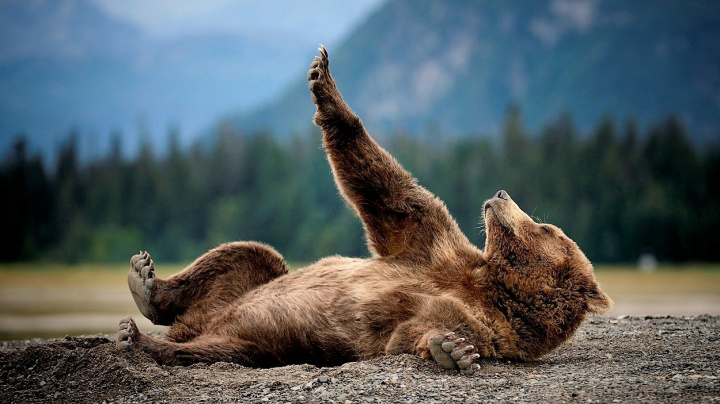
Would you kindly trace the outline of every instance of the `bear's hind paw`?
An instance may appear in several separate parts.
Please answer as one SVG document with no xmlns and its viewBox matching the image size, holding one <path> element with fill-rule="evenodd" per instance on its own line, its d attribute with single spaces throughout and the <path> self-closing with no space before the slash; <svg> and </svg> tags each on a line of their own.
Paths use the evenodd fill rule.
<svg viewBox="0 0 720 404">
<path fill-rule="evenodd" d="M 159 316 L 157 311 L 150 301 L 153 293 L 156 279 L 154 264 L 148 252 L 140 252 L 140 254 L 136 255 L 131 258 L 131 269 L 128 275 L 128 285 L 134 300 L 138 308 L 143 315 L 154 323 L 157 323 Z"/>
<path fill-rule="evenodd" d="M 129 316 L 120 321 L 119 326 L 119 330 L 116 336 L 116 348 L 120 350 L 127 350 L 132 348 L 134 342 L 138 339 L 140 334 L 138 329 L 133 319 Z"/>
</svg>

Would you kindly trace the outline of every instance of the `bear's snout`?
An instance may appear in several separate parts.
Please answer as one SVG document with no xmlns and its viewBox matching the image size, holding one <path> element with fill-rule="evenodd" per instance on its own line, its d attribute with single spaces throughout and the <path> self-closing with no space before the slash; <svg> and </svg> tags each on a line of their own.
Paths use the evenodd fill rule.
<svg viewBox="0 0 720 404">
<path fill-rule="evenodd" d="M 511 199 L 508 193 L 504 190 L 501 190 L 494 194 L 492 198 L 488 199 L 484 204 L 483 209 L 484 207 L 484 211 L 486 211 L 490 208 L 493 202 L 498 200 L 499 199 L 505 201 L 507 201 L 512 200 Z"/>
</svg>

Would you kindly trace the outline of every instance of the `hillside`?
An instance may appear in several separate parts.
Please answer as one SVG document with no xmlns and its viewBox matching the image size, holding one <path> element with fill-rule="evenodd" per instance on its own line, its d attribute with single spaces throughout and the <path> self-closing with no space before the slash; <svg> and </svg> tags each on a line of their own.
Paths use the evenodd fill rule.
<svg viewBox="0 0 720 404">
<path fill-rule="evenodd" d="M 317 18 L 298 11 L 304 5 L 277 1 L 263 8 L 261 16 L 246 15 L 247 6 L 237 5 L 227 15 L 248 26 L 244 31 L 201 33 L 190 30 L 184 35 L 161 39 L 113 16 L 89 0 L 30 1 L 6 0 L 0 2 L 0 151 L 8 150 L 16 135 L 25 134 L 33 148 L 40 148 L 48 153 L 59 148 L 73 127 L 80 133 L 83 156 L 92 148 L 96 156 L 110 150 L 110 131 L 122 132 L 124 151 L 136 151 L 139 139 L 152 140 L 156 148 L 164 148 L 169 127 L 177 127 L 180 140 L 186 144 L 207 133 L 222 116 L 243 132 L 264 128 L 281 136 L 309 130 L 313 108 L 306 90 L 304 66 L 309 64 L 318 41 L 329 46 L 334 72 L 347 100 L 376 134 L 398 131 L 454 137 L 470 134 L 497 135 L 502 118 L 511 103 L 519 105 L 529 126 L 534 129 L 569 110 L 582 130 L 592 127 L 606 114 L 637 117 L 641 125 L 654 122 L 671 112 L 681 115 L 698 143 L 720 137 L 720 8 L 714 0 L 627 2 L 616 0 L 548 0 L 503 2 L 450 0 L 390 1 L 378 8 L 337 45 L 332 32 L 339 32 L 342 9 L 319 1 Z M 251 27 L 286 27 L 260 33 Z"/>
<path fill-rule="evenodd" d="M 642 126 L 653 123 L 670 113 L 678 114 L 689 127 L 697 142 L 720 136 L 720 6 L 713 0 L 630 2 L 617 0 L 579 1 L 556 0 L 500 2 L 486 1 L 399 0 L 386 3 L 353 31 L 340 46 L 330 50 L 331 66 L 344 96 L 368 127 L 380 133 L 402 131 L 451 137 L 472 134 L 495 134 L 509 105 L 516 104 L 522 109 L 527 126 L 534 129 L 565 112 L 570 112 L 580 128 L 587 131 L 608 114 L 621 119 L 632 115 Z M 229 117 L 241 129 L 265 129 L 281 134 L 305 131 L 309 127 L 313 111 L 303 74 L 298 71 L 296 82 L 277 100 L 257 109 Z"/>
<path fill-rule="evenodd" d="M 168 126 L 177 127 L 182 141 L 196 137 L 222 114 L 238 109 L 249 108 L 279 92 L 306 59 L 312 57 L 315 38 L 298 38 L 285 32 L 263 35 L 250 31 L 189 33 L 169 38 L 154 37 L 128 22 L 124 22 L 107 13 L 91 0 L 28 1 L 23 0 L 2 0 L 0 4 L 0 152 L 6 151 L 16 135 L 25 134 L 33 146 L 49 151 L 57 149 L 73 128 L 83 135 L 83 149 L 98 148 L 101 154 L 109 150 L 110 131 L 122 131 L 125 150 L 135 150 L 140 137 L 154 142 L 156 146 L 165 147 Z M 232 12 L 240 22 L 252 17 L 240 14 L 244 10 L 267 10 L 238 5 Z M 294 69 L 287 69 L 288 60 L 299 61 Z M 288 14 L 303 5 L 292 5 L 287 8 Z M 270 15 L 256 16 L 259 24 Z"/>
</svg>

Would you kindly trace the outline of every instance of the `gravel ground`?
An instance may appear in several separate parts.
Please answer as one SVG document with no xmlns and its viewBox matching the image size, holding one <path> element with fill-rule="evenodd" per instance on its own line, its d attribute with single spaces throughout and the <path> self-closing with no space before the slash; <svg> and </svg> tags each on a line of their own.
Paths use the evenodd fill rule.
<svg viewBox="0 0 720 404">
<path fill-rule="evenodd" d="M 211 402 L 297 402 L 374 403 L 491 402 L 720 402 L 720 317 L 704 315 L 691 317 L 595 317 L 586 321 L 570 341 L 539 361 L 528 363 L 486 361 L 478 373 L 472 376 L 462 376 L 411 355 L 393 356 L 325 368 L 303 365 L 269 369 L 252 369 L 229 363 L 204 364 L 185 367 L 160 366 L 142 352 L 116 352 L 112 335 L 73 337 L 56 340 L 32 340 L 5 342 L 0 345 L 0 403 L 45 402 L 75 402 L 120 403 L 151 402 L 186 403 Z"/>
</svg>

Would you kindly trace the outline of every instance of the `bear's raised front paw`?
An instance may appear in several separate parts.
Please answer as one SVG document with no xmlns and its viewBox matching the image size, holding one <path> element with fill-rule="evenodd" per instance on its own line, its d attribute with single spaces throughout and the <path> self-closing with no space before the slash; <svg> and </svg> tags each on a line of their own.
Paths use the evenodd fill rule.
<svg viewBox="0 0 720 404">
<path fill-rule="evenodd" d="M 312 101 L 317 104 L 329 98 L 331 93 L 334 89 L 334 82 L 331 75 L 330 76 L 328 53 L 324 46 L 320 45 L 319 51 L 321 55 L 315 57 L 310 66 L 308 73 L 309 88 L 311 91 Z"/>
<path fill-rule="evenodd" d="M 138 308 L 143 315 L 155 323 L 158 319 L 158 314 L 150 301 L 156 279 L 154 265 L 149 253 L 140 251 L 140 254 L 134 255 L 131 259 L 131 269 L 128 275 L 128 284 L 129 288 Z"/>
<path fill-rule="evenodd" d="M 130 349 L 140 336 L 139 331 L 133 319 L 129 316 L 120 321 L 119 326 L 119 330 L 116 336 L 116 348 L 121 350 L 125 350 Z"/>
<path fill-rule="evenodd" d="M 472 374 L 480 367 L 476 362 L 480 356 L 474 346 L 466 342 L 465 339 L 460 337 L 453 332 L 443 334 L 439 334 L 433 337 L 428 340 L 428 348 L 435 361 L 442 366 L 448 369 L 456 369 L 465 374 Z"/>
</svg>

